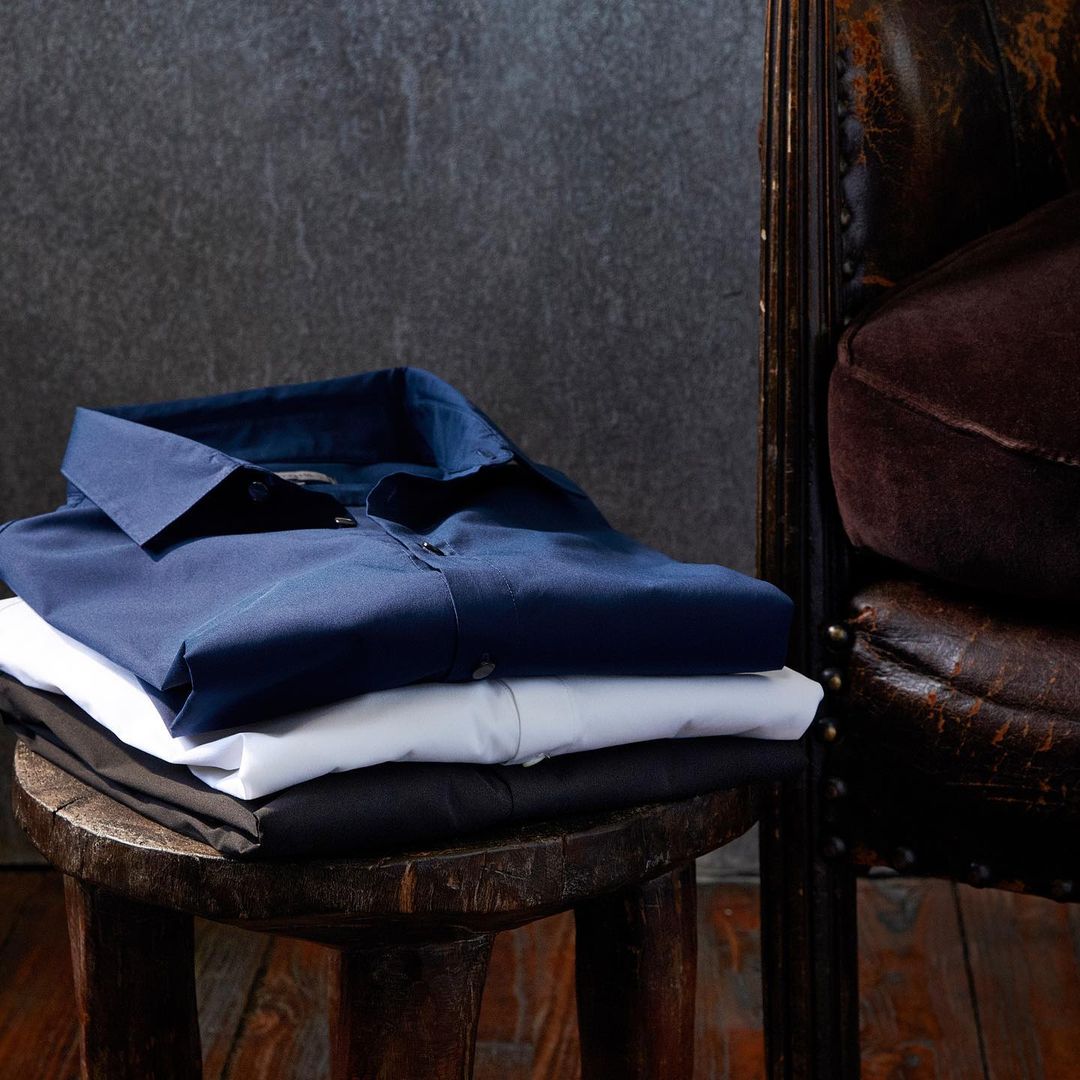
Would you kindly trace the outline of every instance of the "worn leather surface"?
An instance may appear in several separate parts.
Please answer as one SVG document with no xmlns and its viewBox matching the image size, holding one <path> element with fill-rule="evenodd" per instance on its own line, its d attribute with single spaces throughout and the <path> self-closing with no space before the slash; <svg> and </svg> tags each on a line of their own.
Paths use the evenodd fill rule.
<svg viewBox="0 0 1080 1080">
<path fill-rule="evenodd" d="M 840 515 L 851 543 L 943 580 L 1017 595 L 1080 599 L 1080 423 L 1080 379 L 1076 376 L 1080 342 L 1080 191 L 1049 203 L 1007 227 L 978 240 L 896 289 L 851 325 L 842 340 L 830 383 L 828 410 L 831 471 Z"/>
<path fill-rule="evenodd" d="M 987 604 L 982 598 L 910 580 L 886 580 L 866 588 L 853 599 L 853 648 L 849 666 L 848 735 L 843 744 L 853 834 L 864 852 L 888 859 L 896 846 L 910 847 L 924 867 L 964 874 L 964 867 L 949 864 L 981 857 L 1020 876 L 1051 875 L 1080 860 L 1075 830 L 1080 822 L 1080 622 L 1066 613 L 1012 603 Z"/>
<path fill-rule="evenodd" d="M 836 0 L 840 155 L 845 309 L 854 312 L 870 297 L 986 231 L 1002 225 L 1080 183 L 1080 2 L 1067 0 Z"/>
<path fill-rule="evenodd" d="M 996 598 L 953 586 L 880 579 L 854 597 L 853 648 L 839 711 L 840 742 L 832 745 L 824 767 L 840 782 L 825 787 L 825 814 L 856 860 L 1068 897 L 1080 877 L 1080 620 L 1062 611 L 1067 605 Z M 1080 186 L 1080 2 L 1069 0 L 835 0 L 839 245 L 842 315 L 854 318 L 874 298 L 973 240 Z M 903 414 L 873 415 L 867 400 L 860 418 L 855 407 L 845 456 L 853 468 L 887 469 L 886 454 L 922 455 L 928 481 L 948 460 L 975 497 L 994 502 L 1004 477 L 990 459 L 1012 452 L 998 445 L 989 455 L 986 476 L 966 477 L 933 445 L 942 428 L 933 417 L 909 411 L 905 443 L 874 445 L 897 434 L 888 426 Z M 1041 533 L 1049 507 L 1064 505 L 1053 497 L 1012 511 L 1012 527 L 1030 532 L 1021 549 L 1031 561 L 1048 557 Z M 939 538 L 959 520 L 950 495 L 925 502 L 940 524 Z M 859 561 L 859 574 L 880 573 L 874 561 Z M 940 363 L 942 382 L 953 377 L 947 363 Z"/>
</svg>

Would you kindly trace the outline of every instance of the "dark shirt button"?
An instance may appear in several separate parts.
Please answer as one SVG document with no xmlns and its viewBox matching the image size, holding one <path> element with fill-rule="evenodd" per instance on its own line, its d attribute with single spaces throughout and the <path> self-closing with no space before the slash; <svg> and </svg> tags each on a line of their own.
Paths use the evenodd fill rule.
<svg viewBox="0 0 1080 1080">
<path fill-rule="evenodd" d="M 437 546 L 425 540 L 420 545 L 422 549 L 434 555 L 441 556 L 445 554 L 443 550 Z"/>
<path fill-rule="evenodd" d="M 353 517 L 346 515 L 343 515 L 334 517 L 334 521 L 337 526 L 347 528 L 356 527 L 357 523 Z"/>
<path fill-rule="evenodd" d="M 266 501 L 270 496 L 270 491 L 267 485 L 260 481 L 255 481 L 250 483 L 247 490 L 249 498 L 254 502 L 259 503 Z"/>
<path fill-rule="evenodd" d="M 473 680 L 480 680 L 488 677 L 494 672 L 496 664 L 488 657 L 484 656 L 472 673 Z"/>
</svg>

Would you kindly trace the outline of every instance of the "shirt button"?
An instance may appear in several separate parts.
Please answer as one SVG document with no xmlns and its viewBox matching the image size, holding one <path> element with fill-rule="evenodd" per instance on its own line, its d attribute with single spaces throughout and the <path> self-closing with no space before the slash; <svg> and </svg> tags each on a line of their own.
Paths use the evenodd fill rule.
<svg viewBox="0 0 1080 1080">
<path fill-rule="evenodd" d="M 270 496 L 270 491 L 267 485 L 260 481 L 255 481 L 250 483 L 247 490 L 248 496 L 253 502 L 260 503 L 266 501 Z"/>
<path fill-rule="evenodd" d="M 346 515 L 339 515 L 334 518 L 335 525 L 339 527 L 349 528 L 357 526 L 357 522 L 352 516 Z"/>
<path fill-rule="evenodd" d="M 490 658 L 485 655 L 471 674 L 474 680 L 481 680 L 490 676 L 494 672 L 496 664 Z"/>
<path fill-rule="evenodd" d="M 420 545 L 422 549 L 434 555 L 442 556 L 446 553 L 441 548 L 425 540 Z"/>
</svg>

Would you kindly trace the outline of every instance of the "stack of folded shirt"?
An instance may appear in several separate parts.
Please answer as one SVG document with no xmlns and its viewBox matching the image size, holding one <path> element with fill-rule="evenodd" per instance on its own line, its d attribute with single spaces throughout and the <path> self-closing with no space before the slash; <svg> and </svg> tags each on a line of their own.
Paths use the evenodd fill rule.
<svg viewBox="0 0 1080 1080">
<path fill-rule="evenodd" d="M 508 823 L 676 798 L 790 773 L 802 759 L 796 744 L 821 700 L 818 685 L 783 667 L 791 604 L 779 590 L 722 567 L 678 563 L 614 531 L 585 494 L 561 473 L 533 462 L 464 397 L 426 371 L 395 369 L 326 382 L 106 411 L 78 410 L 62 470 L 69 483 L 68 502 L 53 513 L 0 526 L 0 575 L 19 596 L 0 607 L 0 709 L 21 737 L 71 773 L 154 819 L 234 855 L 348 854 L 394 844 L 446 838 Z"/>
</svg>

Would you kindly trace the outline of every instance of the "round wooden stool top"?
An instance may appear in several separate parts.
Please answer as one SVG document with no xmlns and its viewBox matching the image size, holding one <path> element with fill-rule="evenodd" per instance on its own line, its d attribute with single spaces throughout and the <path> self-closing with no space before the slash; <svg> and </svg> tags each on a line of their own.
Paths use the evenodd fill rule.
<svg viewBox="0 0 1080 1080">
<path fill-rule="evenodd" d="M 65 875 L 84 1076 L 93 1080 L 196 1080 L 202 1069 L 193 958 L 193 915 L 322 942 L 335 948 L 331 1012 L 331 1070 L 335 1080 L 460 1080 L 471 1075 L 481 997 L 494 934 L 569 907 L 575 909 L 576 981 L 583 1077 L 610 1080 L 692 1077 L 696 940 L 694 859 L 741 834 L 756 820 L 757 788 L 749 787 L 592 817 L 515 828 L 435 849 L 398 852 L 378 857 L 296 860 L 235 860 L 147 820 L 19 745 L 15 757 L 14 801 L 17 817 L 38 849 Z"/>
<path fill-rule="evenodd" d="M 285 929 L 295 936 L 324 937 L 320 930 L 395 920 L 443 923 L 484 931 L 508 927 L 660 875 L 722 845 L 746 831 L 757 818 L 757 791 L 751 787 L 713 793 L 678 802 L 643 806 L 595 817 L 552 821 L 503 831 L 435 849 L 408 850 L 377 857 L 302 860 L 234 860 L 149 820 L 77 780 L 20 744 L 15 755 L 14 803 L 18 819 L 41 854 L 64 873 L 138 901 L 254 928 Z"/>
</svg>

